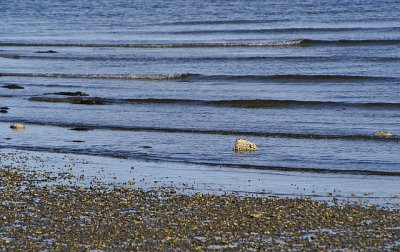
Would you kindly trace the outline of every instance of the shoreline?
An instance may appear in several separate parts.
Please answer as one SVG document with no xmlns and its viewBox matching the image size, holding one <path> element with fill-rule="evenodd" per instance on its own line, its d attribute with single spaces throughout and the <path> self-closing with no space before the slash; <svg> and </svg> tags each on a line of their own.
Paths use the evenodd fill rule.
<svg viewBox="0 0 400 252">
<path fill-rule="evenodd" d="M 287 172 L 251 169 L 241 169 L 223 165 L 217 166 L 212 166 L 184 163 L 129 159 L 123 159 L 114 157 L 94 156 L 85 154 L 61 153 L 7 149 L 1 149 L 0 154 L 0 159 L 2 166 L 16 164 L 19 169 L 30 170 L 34 166 L 37 171 L 48 172 L 67 172 L 77 177 L 86 178 L 79 181 L 80 185 L 87 186 L 93 183 L 100 183 L 104 185 L 123 186 L 129 180 L 133 182 L 132 188 L 148 190 L 161 187 L 173 187 L 180 193 L 192 195 L 197 192 L 222 195 L 232 193 L 242 196 L 269 197 L 307 197 L 321 201 L 330 202 L 335 199 L 340 202 L 377 205 L 390 208 L 400 209 L 400 195 L 399 191 L 400 183 L 396 177 L 356 175 L 328 173 Z"/>
<path fill-rule="evenodd" d="M 400 230 L 400 210 L 358 202 L 322 201 L 294 195 L 290 198 L 267 195 L 260 197 L 243 194 L 225 192 L 219 193 L 206 193 L 193 190 L 189 193 L 184 193 L 179 188 L 160 181 L 156 187 L 144 189 L 137 186 L 145 185 L 146 178 L 130 179 L 125 176 L 125 182 L 119 179 L 111 181 L 104 178 L 118 175 L 104 166 L 104 159 L 97 159 L 97 177 L 85 175 L 84 170 L 96 162 L 85 157 L 59 154 L 41 156 L 31 152 L 10 152 L 6 153 L 2 150 L 1 159 L 0 180 L 1 194 L 0 219 L 2 223 L 0 230 L 0 249 L 23 248 L 33 250 L 51 249 L 58 250 L 66 249 L 83 250 L 115 250 L 180 249 L 199 250 L 226 249 L 236 250 L 253 249 L 277 250 L 282 249 L 376 249 L 395 250 L 399 248 Z M 120 166 L 126 166 L 120 159 Z M 139 170 L 137 166 L 131 171 Z"/>
</svg>

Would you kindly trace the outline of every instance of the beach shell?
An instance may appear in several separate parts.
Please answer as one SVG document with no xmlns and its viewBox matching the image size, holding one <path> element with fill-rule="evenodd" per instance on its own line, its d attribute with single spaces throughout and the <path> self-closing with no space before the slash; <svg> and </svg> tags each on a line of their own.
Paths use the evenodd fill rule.
<svg viewBox="0 0 400 252">
<path fill-rule="evenodd" d="M 389 131 L 376 131 L 374 135 L 378 137 L 382 137 L 387 138 L 395 136 Z"/>
<path fill-rule="evenodd" d="M 248 140 L 244 139 L 237 139 L 235 142 L 235 144 L 233 150 L 237 152 L 242 152 L 257 151 L 259 150 L 256 144 Z"/>
<path fill-rule="evenodd" d="M 10 128 L 14 129 L 19 130 L 25 129 L 25 125 L 21 123 L 15 123 L 11 125 L 10 124 Z"/>
</svg>

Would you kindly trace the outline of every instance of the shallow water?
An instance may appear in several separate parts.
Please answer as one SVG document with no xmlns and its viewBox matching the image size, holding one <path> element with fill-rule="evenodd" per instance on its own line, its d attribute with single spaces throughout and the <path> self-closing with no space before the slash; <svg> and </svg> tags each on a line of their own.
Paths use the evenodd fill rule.
<svg viewBox="0 0 400 252">
<path fill-rule="evenodd" d="M 0 88 L 0 107 L 9 107 L 6 113 L 0 113 L 1 148 L 8 148 L 79 153 L 163 162 L 173 162 L 189 169 L 189 164 L 204 165 L 213 174 L 213 167 L 219 165 L 256 173 L 265 170 L 278 170 L 289 176 L 295 171 L 314 173 L 337 173 L 344 177 L 362 174 L 366 176 L 400 176 L 400 137 L 382 138 L 373 136 L 376 131 L 387 130 L 400 135 L 400 17 L 400 4 L 396 1 L 375 1 L 305 2 L 282 1 L 278 3 L 234 1 L 227 2 L 159 1 L 129 3 L 122 1 L 87 3 L 37 0 L 33 2 L 19 1 L 3 4 L 0 34 L 0 86 L 15 84 L 22 86 L 22 90 Z M 243 155 L 233 154 L 232 147 L 237 137 L 249 138 L 260 146 L 260 152 Z M 11 122 L 24 122 L 28 128 L 22 132 L 11 131 L 8 127 Z M 56 92 L 87 92 L 88 97 L 81 98 L 62 96 Z M 102 103 L 89 106 L 80 100 L 95 98 Z M 68 130 L 74 126 L 87 127 L 92 131 L 79 132 Z"/>
</svg>

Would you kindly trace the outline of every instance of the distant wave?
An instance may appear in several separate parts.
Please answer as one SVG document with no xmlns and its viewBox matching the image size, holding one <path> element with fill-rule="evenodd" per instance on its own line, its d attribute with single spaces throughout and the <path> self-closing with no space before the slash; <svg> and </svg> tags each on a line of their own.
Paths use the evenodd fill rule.
<svg viewBox="0 0 400 252">
<path fill-rule="evenodd" d="M 369 28 L 365 27 L 338 27 L 340 28 L 332 27 L 326 27 L 322 28 L 314 27 L 295 27 L 291 28 L 273 28 L 251 29 L 214 29 L 192 30 L 170 31 L 155 31 L 150 33 L 161 34 L 189 35 L 203 34 L 201 35 L 210 34 L 247 34 L 280 33 L 291 33 L 312 32 L 316 32 L 320 33 L 325 32 L 351 32 L 360 31 L 365 32 L 388 31 L 396 31 L 400 30 L 400 27 L 387 27 L 379 28 L 373 27 Z"/>
<path fill-rule="evenodd" d="M 116 44 L 84 43 L 24 43 L 2 42 L 1 41 L 0 46 L 27 47 L 101 47 L 124 48 L 196 48 L 241 47 L 259 47 L 292 46 L 359 46 L 372 45 L 376 46 L 381 45 L 400 45 L 400 39 L 391 39 L 387 40 L 383 39 L 371 40 L 324 40 L 302 39 L 297 40 L 280 41 L 260 42 L 215 42 L 171 43 L 120 43 Z"/>
<path fill-rule="evenodd" d="M 258 56 L 177 56 L 171 57 L 162 55 L 152 56 L 141 56 L 113 55 L 71 55 L 57 54 L 49 55 L 41 54 L 36 55 L 14 54 L 0 54 L 0 58 L 15 59 L 27 59 L 50 60 L 70 60 L 93 61 L 112 61 L 116 62 L 121 61 L 143 61 L 147 62 L 152 61 L 156 62 L 165 61 L 171 61 L 175 62 L 180 61 L 188 62 L 205 61 L 246 61 L 269 60 L 273 61 L 302 62 L 335 62 L 346 61 L 368 62 L 372 61 L 377 62 L 400 62 L 400 57 L 392 57 L 356 56 L 310 56 L 266 56 L 262 55 Z"/>
<path fill-rule="evenodd" d="M 133 80 L 174 80 L 197 81 L 223 80 L 228 81 L 272 81 L 295 82 L 341 82 L 348 81 L 352 82 L 367 81 L 397 81 L 400 79 L 393 77 L 369 76 L 343 75 L 306 75 L 300 74 L 278 75 L 209 75 L 185 73 L 173 74 L 73 74 L 51 73 L 0 73 L 0 76 L 29 77 L 54 78 L 71 78 L 94 79 L 110 79 Z"/>
<path fill-rule="evenodd" d="M 191 74 L 185 74 L 187 73 L 179 74 L 172 74 L 168 75 L 164 74 L 71 74 L 49 73 L 0 73 L 0 77 L 3 76 L 26 77 L 30 77 L 53 78 L 70 78 L 93 79 L 110 79 L 133 80 L 176 80 L 185 79 L 191 76 Z"/>
<path fill-rule="evenodd" d="M 289 74 L 285 75 L 193 75 L 192 78 L 196 78 L 206 80 L 232 80 L 247 81 L 263 81 L 267 80 L 276 81 L 306 82 L 312 82 L 319 81 L 317 82 L 330 81 L 380 81 L 397 80 L 397 78 L 386 77 L 374 76 L 367 76 L 345 75 L 315 75 L 293 74 Z"/>
<path fill-rule="evenodd" d="M 188 48 L 227 47 L 261 47 L 282 46 L 286 46 L 301 45 L 303 40 L 291 40 L 287 41 L 283 41 L 261 42 L 206 42 L 184 43 L 160 43 L 156 44 L 146 43 L 137 43 L 127 44 L 123 43 L 117 44 L 100 44 L 90 43 L 86 44 L 72 43 L 15 43 L 10 42 L 0 43 L 0 46 L 27 47 L 94 47 L 133 48 Z"/>
<path fill-rule="evenodd" d="M 185 25 L 210 25 L 231 24 L 251 24 L 264 23 L 268 23 L 280 21 L 289 21 L 290 19 L 285 18 L 282 18 L 278 19 L 259 20 L 245 19 L 225 20 L 209 20 L 205 21 L 203 20 L 185 21 L 165 22 L 156 24 L 152 24 L 157 26 L 160 25 L 168 26 L 169 25 L 173 26 L 178 25 L 176 26 Z"/>
<path fill-rule="evenodd" d="M 141 132 L 150 132 L 173 133 L 196 134 L 221 135 L 246 136 L 262 137 L 285 138 L 319 140 L 355 140 L 366 141 L 370 140 L 377 141 L 400 141 L 400 136 L 395 136 L 387 138 L 376 136 L 372 133 L 370 135 L 364 134 L 339 135 L 325 134 L 301 133 L 279 132 L 263 132 L 245 131 L 209 129 L 181 128 L 172 128 L 150 127 L 123 126 L 113 125 L 102 125 L 71 123 L 48 122 L 36 120 L 29 120 L 18 118 L 1 118 L 0 122 L 8 122 L 23 121 L 28 124 L 63 127 L 68 128 L 76 128 L 74 127 L 102 130 L 124 131 Z"/>
</svg>

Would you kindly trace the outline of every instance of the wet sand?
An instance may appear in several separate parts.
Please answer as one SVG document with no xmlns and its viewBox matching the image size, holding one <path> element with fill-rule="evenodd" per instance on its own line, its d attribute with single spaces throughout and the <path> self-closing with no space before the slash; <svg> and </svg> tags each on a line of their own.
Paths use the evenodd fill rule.
<svg viewBox="0 0 400 252">
<path fill-rule="evenodd" d="M 129 178 L 123 183 L 100 179 L 101 173 L 96 178 L 78 174 L 72 170 L 82 169 L 85 163 L 73 165 L 68 157 L 59 165 L 64 167 L 45 170 L 46 165 L 54 166 L 50 161 L 34 155 L 25 155 L 3 152 L 1 156 L 0 183 L 0 195 L 2 204 L 0 206 L 0 250 L 26 250 L 129 250 L 174 249 L 205 250 L 220 249 L 243 250 L 247 249 L 266 250 L 297 249 L 295 250 L 314 249 L 322 250 L 334 249 L 400 250 L 400 211 L 395 208 L 385 208 L 368 204 L 341 202 L 335 198 L 331 201 L 322 201 L 301 197 L 282 198 L 276 197 L 253 197 L 237 194 L 232 194 L 182 193 L 174 186 L 161 185 L 155 188 L 145 190 L 135 186 L 139 181 Z"/>
</svg>

